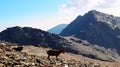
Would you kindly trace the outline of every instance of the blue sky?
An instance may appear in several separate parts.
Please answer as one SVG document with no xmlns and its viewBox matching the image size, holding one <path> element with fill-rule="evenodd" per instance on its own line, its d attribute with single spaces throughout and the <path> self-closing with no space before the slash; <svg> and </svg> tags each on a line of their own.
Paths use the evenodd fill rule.
<svg viewBox="0 0 120 67">
<path fill-rule="evenodd" d="M 1 12 L 0 10 L 1 15 L 2 15 L 4 16 L 0 16 L 0 18 L 7 18 L 11 17 L 22 16 L 31 15 L 38 14 L 42 15 L 49 14 L 58 10 L 61 4 L 66 2 L 68 0 L 51 0 L 51 2 L 47 0 L 0 0 L 0 6 Z"/>
<path fill-rule="evenodd" d="M 85 0 L 87 1 L 83 0 L 0 0 L 0 31 L 1 31 L 9 27 L 18 26 L 23 26 L 21 27 L 27 26 L 35 28 L 38 28 L 44 30 L 48 30 L 50 28 L 55 26 L 59 24 L 65 23 L 69 23 L 73 20 L 79 15 L 82 15 L 90 10 L 95 9 L 105 13 L 112 14 L 116 16 L 120 16 L 120 10 L 119 5 L 120 7 L 120 1 L 118 0 Z"/>
<path fill-rule="evenodd" d="M 2 30 L 8 27 L 17 26 L 15 25 L 22 26 L 31 26 L 37 28 L 39 28 L 39 27 L 39 23 L 41 27 L 40 28 L 45 27 L 44 24 L 44 19 L 46 22 L 46 19 L 50 18 L 56 15 L 57 15 L 58 11 L 59 11 L 59 7 L 60 7 L 62 3 L 67 3 L 67 0 L 50 0 L 52 1 L 46 0 L 0 0 L 0 29 Z M 44 29 L 45 29 L 47 28 L 42 28 Z"/>
</svg>

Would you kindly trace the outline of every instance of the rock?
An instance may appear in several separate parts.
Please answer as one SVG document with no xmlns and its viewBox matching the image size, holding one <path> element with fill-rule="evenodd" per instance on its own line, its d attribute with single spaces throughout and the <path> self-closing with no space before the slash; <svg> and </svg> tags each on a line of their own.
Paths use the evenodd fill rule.
<svg viewBox="0 0 120 67">
<path fill-rule="evenodd" d="M 64 64 L 64 67 L 68 67 L 68 65 L 66 64 Z"/>
<path fill-rule="evenodd" d="M 4 64 L 0 63 L 0 67 L 4 67 Z"/>
<path fill-rule="evenodd" d="M 4 52 L 3 51 L 0 47 L 0 53 Z"/>
</svg>

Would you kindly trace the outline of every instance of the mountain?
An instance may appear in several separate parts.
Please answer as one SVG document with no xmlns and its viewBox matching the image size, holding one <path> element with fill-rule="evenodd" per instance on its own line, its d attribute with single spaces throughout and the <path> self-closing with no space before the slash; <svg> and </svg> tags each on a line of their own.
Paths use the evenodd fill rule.
<svg viewBox="0 0 120 67">
<path fill-rule="evenodd" d="M 59 25 L 58 25 L 48 30 L 48 32 L 55 33 L 55 34 L 59 34 L 67 25 L 68 24 L 61 24 Z"/>
<path fill-rule="evenodd" d="M 83 55 L 83 56 L 95 59 L 98 59 L 104 61 L 118 61 L 116 62 L 120 61 L 119 55 L 117 53 L 114 49 L 107 49 L 103 47 L 97 45 L 93 45 L 87 41 L 73 37 L 63 37 L 56 34 L 50 33 L 42 30 L 29 27 L 21 27 L 17 26 L 15 27 L 7 28 L 7 29 L 2 31 L 1 33 L 0 31 L 0 40 L 3 41 L 14 43 L 21 45 L 30 45 L 34 46 L 45 47 L 49 48 L 56 49 L 60 50 L 62 45 L 63 46 L 65 47 L 65 51 L 67 52 L 71 52 L 71 53 Z"/>
<path fill-rule="evenodd" d="M 58 49 L 59 47 L 63 45 L 67 45 L 67 41 L 63 38 L 58 35 L 46 32 L 39 29 L 37 29 L 29 27 L 21 27 L 18 26 L 14 27 L 8 28 L 0 33 L 0 40 L 7 41 L 8 42 L 17 43 L 25 45 L 36 45 L 44 47 L 49 47 Z"/>
<path fill-rule="evenodd" d="M 60 34 L 60 35 L 65 36 L 73 36 L 80 39 L 85 40 L 86 40 L 90 43 L 94 45 L 95 44 L 99 46 L 100 46 L 111 49 L 115 49 L 119 54 L 120 56 L 120 49 L 119 51 L 120 47 L 120 17 L 116 17 L 112 15 L 107 14 L 94 10 L 92 10 L 90 11 L 84 15 L 83 16 L 79 16 L 64 29 Z"/>
<path fill-rule="evenodd" d="M 12 27 L 5 29 L 7 30 L 2 30 L 4 31 L 0 32 L 0 40 L 3 41 L 14 43 L 16 43 L 22 45 L 31 45 L 43 47 L 49 48 L 56 49 L 60 50 L 62 48 L 60 47 L 65 47 L 66 51 L 74 53 L 75 52 L 80 52 L 77 50 L 72 48 L 72 45 L 64 38 L 63 37 L 56 34 L 51 33 L 38 29 L 30 27 L 24 27 L 14 26 L 16 27 Z"/>
</svg>

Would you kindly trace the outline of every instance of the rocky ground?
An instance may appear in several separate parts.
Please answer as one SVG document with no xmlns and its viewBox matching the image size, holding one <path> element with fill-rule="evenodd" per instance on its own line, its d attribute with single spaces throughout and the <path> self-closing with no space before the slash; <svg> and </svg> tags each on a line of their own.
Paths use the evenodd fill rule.
<svg viewBox="0 0 120 67">
<path fill-rule="evenodd" d="M 48 61 L 47 56 L 46 50 L 49 50 L 49 48 L 44 48 L 32 46 L 24 46 L 23 50 L 21 51 L 17 51 L 12 48 L 15 48 L 20 47 L 14 44 L 14 47 L 13 44 L 9 43 L 1 42 L 0 45 L 0 67 L 120 67 L 120 63 L 116 62 L 106 62 L 97 60 L 84 57 L 80 55 L 77 55 L 69 53 L 66 52 L 65 54 L 61 54 L 58 60 L 55 59 L 55 57 L 51 57 L 50 61 L 49 59 Z"/>
</svg>

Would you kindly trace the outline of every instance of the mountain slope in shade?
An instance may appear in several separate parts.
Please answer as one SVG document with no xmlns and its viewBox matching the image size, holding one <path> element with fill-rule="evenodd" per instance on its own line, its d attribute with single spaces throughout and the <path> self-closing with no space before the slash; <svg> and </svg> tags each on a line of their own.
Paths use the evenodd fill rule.
<svg viewBox="0 0 120 67">
<path fill-rule="evenodd" d="M 90 43 L 92 44 L 96 44 L 103 47 L 108 48 L 115 49 L 120 55 L 120 49 L 119 51 L 120 45 L 120 17 L 114 17 L 113 15 L 109 15 L 95 10 L 91 10 L 93 11 L 90 11 L 84 15 L 83 16 L 79 16 L 60 33 L 60 35 L 65 36 L 73 36 L 81 39 L 86 40 Z"/>
<path fill-rule="evenodd" d="M 17 43 L 25 45 L 36 45 L 44 47 L 47 47 L 59 49 L 62 45 L 67 45 L 67 41 L 63 38 L 58 35 L 49 33 L 41 30 L 39 29 L 37 29 L 29 27 L 21 27 L 18 26 L 14 27 L 8 28 L 0 33 L 0 40 L 7 41 L 8 42 Z"/>
<path fill-rule="evenodd" d="M 66 24 L 61 24 L 59 25 L 58 25 L 48 30 L 48 32 L 58 34 L 68 25 Z"/>
<path fill-rule="evenodd" d="M 68 41 L 64 38 L 56 34 L 53 34 L 39 29 L 28 27 L 21 27 L 17 26 L 15 27 L 7 28 L 7 29 L 2 31 L 1 33 L 0 31 L 0 40 L 9 42 L 14 43 L 16 43 L 24 45 L 32 45 L 44 47 L 56 49 L 59 49 L 60 50 L 63 45 L 66 49 L 66 51 L 70 52 L 74 52 L 73 53 L 77 51 L 80 52 L 77 50 L 72 48 L 72 47 Z"/>
</svg>

